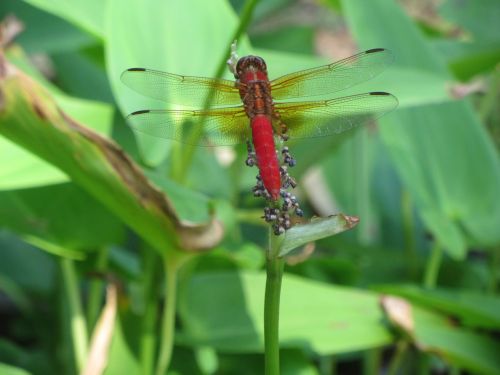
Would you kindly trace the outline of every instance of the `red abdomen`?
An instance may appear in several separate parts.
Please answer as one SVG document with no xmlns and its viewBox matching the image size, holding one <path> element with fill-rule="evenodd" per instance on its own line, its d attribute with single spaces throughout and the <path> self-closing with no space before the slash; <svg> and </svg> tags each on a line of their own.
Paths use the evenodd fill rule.
<svg viewBox="0 0 500 375">
<path fill-rule="evenodd" d="M 280 178 L 279 164 L 275 148 L 272 125 L 270 119 L 265 115 L 259 114 L 252 118 L 251 124 L 253 143 L 255 150 L 257 161 L 257 163 L 264 186 L 271 196 L 273 200 L 279 199 L 281 183 Z"/>
</svg>

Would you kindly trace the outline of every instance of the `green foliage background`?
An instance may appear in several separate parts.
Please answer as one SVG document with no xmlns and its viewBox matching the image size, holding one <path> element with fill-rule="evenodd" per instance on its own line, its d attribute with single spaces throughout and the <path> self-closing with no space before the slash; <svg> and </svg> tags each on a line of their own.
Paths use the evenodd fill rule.
<svg viewBox="0 0 500 375">
<path fill-rule="evenodd" d="M 244 167 L 245 147 L 234 148 L 235 161 L 226 166 L 212 149 L 196 148 L 191 165 L 183 159 L 185 146 L 131 133 L 123 117 L 129 112 L 146 108 L 161 108 L 162 104 L 136 94 L 119 82 L 120 72 L 131 67 L 146 67 L 185 75 L 214 76 L 238 25 L 244 2 L 236 0 L 71 0 L 3 0 L 0 4 L 0 17 L 14 14 L 26 28 L 5 52 L 8 60 L 33 80 L 30 91 L 15 81 L 0 81 L 0 234 L 0 286 L 1 294 L 0 374 L 75 374 L 85 361 L 86 348 L 105 299 L 105 274 L 121 286 L 105 374 L 150 374 L 157 354 L 159 313 L 164 300 L 162 258 L 190 249 L 178 283 L 177 325 L 171 374 L 260 374 L 263 368 L 263 311 L 265 227 L 259 218 L 262 203 L 250 196 L 256 170 Z M 288 0 L 271 0 L 258 3 L 246 34 L 240 40 L 238 54 L 257 54 L 266 60 L 271 78 L 338 59 L 367 48 L 390 48 L 397 60 L 380 76 L 341 94 L 386 90 L 399 98 L 399 108 L 373 125 L 336 137 L 303 141 L 290 147 L 299 164 L 292 172 L 300 180 L 299 195 L 308 216 L 342 213 L 361 217 L 360 225 L 348 233 L 320 240 L 308 258 L 301 252 L 290 253 L 284 281 L 280 327 L 282 374 L 423 373 L 440 370 L 496 375 L 500 370 L 499 314 L 500 234 L 500 167 L 499 159 L 500 97 L 500 4 L 494 0 L 393 1 L 327 0 L 306 4 Z M 395 319 L 384 295 L 401 296 L 409 305 L 411 328 Z M 57 107 L 84 126 L 115 141 L 120 147 L 102 145 L 95 136 L 65 126 Z M 43 99 L 46 119 L 34 115 L 27 92 Z M 108 156 L 111 149 L 121 170 L 131 171 L 127 180 Z M 453 94 L 458 89 L 473 91 L 462 99 Z M 142 165 L 146 178 L 131 163 Z"/>
</svg>

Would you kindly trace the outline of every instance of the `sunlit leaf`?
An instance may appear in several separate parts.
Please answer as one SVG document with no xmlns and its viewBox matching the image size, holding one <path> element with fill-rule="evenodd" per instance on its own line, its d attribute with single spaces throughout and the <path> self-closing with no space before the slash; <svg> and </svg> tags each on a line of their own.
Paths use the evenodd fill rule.
<svg viewBox="0 0 500 375">
<path fill-rule="evenodd" d="M 378 347 L 387 344 L 391 341 L 391 336 L 382 323 L 377 294 L 349 288 L 337 287 L 304 279 L 289 275 L 285 275 L 283 280 L 280 313 L 280 339 L 282 347 L 305 347 L 322 354 L 332 354 Z M 254 352 L 263 350 L 263 311 L 262 304 L 264 300 L 265 278 L 264 273 L 209 273 L 197 275 L 183 291 L 180 303 L 180 310 L 184 325 L 184 334 L 182 340 L 195 345 L 212 345 L 222 352 Z"/>
</svg>

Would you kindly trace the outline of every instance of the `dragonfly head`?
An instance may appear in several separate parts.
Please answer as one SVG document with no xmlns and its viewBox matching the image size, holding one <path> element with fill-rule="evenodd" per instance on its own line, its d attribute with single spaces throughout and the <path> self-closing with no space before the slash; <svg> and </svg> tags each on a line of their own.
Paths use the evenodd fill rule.
<svg viewBox="0 0 500 375">
<path fill-rule="evenodd" d="M 250 55 L 240 58 L 237 63 L 235 74 L 235 78 L 238 79 L 245 75 L 245 73 L 251 72 L 252 73 L 261 72 L 267 75 L 267 67 L 265 62 L 262 58 L 257 56 Z"/>
</svg>

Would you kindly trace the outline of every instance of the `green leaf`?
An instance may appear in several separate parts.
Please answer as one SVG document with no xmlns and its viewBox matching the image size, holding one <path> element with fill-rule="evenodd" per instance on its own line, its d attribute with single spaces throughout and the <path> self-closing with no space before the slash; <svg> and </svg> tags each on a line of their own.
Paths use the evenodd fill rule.
<svg viewBox="0 0 500 375">
<path fill-rule="evenodd" d="M 289 275 L 284 275 L 280 314 L 280 339 L 282 348 L 305 347 L 321 354 L 341 353 L 377 347 L 390 343 L 391 336 L 382 323 L 377 294 L 349 288 L 336 287 L 326 284 L 315 282 Z M 181 340 L 192 345 L 212 345 L 218 350 L 226 352 L 263 352 L 263 313 L 262 304 L 264 297 L 265 275 L 261 273 L 231 273 L 211 273 L 196 275 L 181 292 L 179 306 L 184 328 Z"/>
<path fill-rule="evenodd" d="M 0 161 L 4 166 L 0 171 L 0 190 L 25 188 L 55 184 L 68 181 L 68 177 L 63 172 L 4 138 L 0 138 Z M 36 71 L 22 51 L 11 47 L 9 51 L 9 60 L 36 80 L 54 95 L 55 99 L 62 109 L 79 121 L 86 124 L 93 129 L 103 134 L 109 134 L 113 119 L 113 108 L 108 104 L 71 97 L 66 95 L 50 83 Z"/>
<path fill-rule="evenodd" d="M 3 375 L 30 375 L 31 373 L 21 368 L 15 367 L 4 363 L 0 363 L 0 373 Z"/>
<path fill-rule="evenodd" d="M 500 41 L 492 42 L 479 41 L 473 42 L 463 42 L 452 40 L 434 40 L 432 43 L 433 48 L 440 53 L 443 59 L 448 63 L 450 68 L 457 77 L 463 80 L 468 80 L 479 74 L 493 69 L 500 59 Z"/>
<path fill-rule="evenodd" d="M 64 20 L 60 18 L 40 10 L 30 5 L 23 1 L 15 0 L 2 0 L 0 7 L 0 19 L 4 19 L 9 14 L 13 14 L 26 26 L 22 33 L 16 38 L 16 42 L 30 53 L 49 53 L 73 50 L 78 49 L 96 43 L 95 38 L 77 28 Z"/>
<path fill-rule="evenodd" d="M 95 100 L 107 103 L 114 103 L 114 100 L 104 67 L 89 57 L 87 51 L 73 51 L 69 52 L 53 54 L 51 57 L 57 74 L 57 85 L 69 95 L 90 100 Z M 75 72 L 78 72 L 78 78 L 75 77 Z M 102 55 L 105 51 L 101 49 Z"/>
<path fill-rule="evenodd" d="M 397 303 L 387 303 L 388 299 L 393 297 L 386 297 L 383 302 L 390 318 L 398 327 L 407 332 L 416 347 L 423 351 L 436 354 L 444 360 L 455 367 L 462 368 L 475 374 L 496 375 L 500 366 L 500 359 L 498 355 L 500 351 L 500 344 L 489 336 L 456 326 L 445 317 L 434 312 L 407 303 L 403 300 L 396 300 Z"/>
<path fill-rule="evenodd" d="M 128 342 L 126 334 L 127 328 L 133 329 L 135 326 L 121 316 L 118 316 L 115 323 L 112 342 L 109 352 L 109 363 L 104 372 L 105 375 L 137 374 L 141 374 L 141 369 L 140 364 Z M 138 331 L 135 335 L 139 335 Z"/>
<path fill-rule="evenodd" d="M 388 285 L 375 288 L 380 292 L 392 294 L 404 297 L 414 302 L 429 308 L 433 308 L 453 316 L 459 318 L 462 324 L 479 328 L 496 329 L 500 329 L 500 318 L 498 314 L 500 310 L 500 298 L 472 291 L 440 289 L 430 290 L 423 289 L 415 286 L 409 285 L 396 286 Z"/>
<path fill-rule="evenodd" d="M 497 27 L 500 16 L 500 8 L 497 0 L 481 0 L 480 3 L 473 1 L 449 0 L 441 4 L 439 8 L 439 14 L 448 20 L 456 23 L 463 28 L 466 33 L 472 33 L 472 40 L 484 40 L 496 41 L 500 40 L 500 38 Z"/>
<path fill-rule="evenodd" d="M 230 154 L 234 151 L 223 147 L 196 147 L 193 162 L 196 167 L 191 169 L 187 177 L 186 185 L 194 187 L 199 191 L 211 197 L 223 199 L 227 201 L 232 197 L 235 181 L 234 177 L 229 174 L 229 169 L 221 164 L 218 160 L 217 153 L 222 153 L 226 152 Z M 238 166 L 240 170 L 244 169 L 245 165 L 242 161 Z"/>
<path fill-rule="evenodd" d="M 0 264 L 0 274 L 7 278 L 24 291 L 29 294 L 50 294 L 54 287 L 56 270 L 54 266 L 54 258 L 45 253 L 38 250 L 22 241 L 17 237 L 3 229 L 0 233 L 0 245 L 2 261 Z"/>
<path fill-rule="evenodd" d="M 104 16 L 106 8 L 106 1 L 100 0 L 87 0 L 83 1 L 77 0 L 70 1 L 62 0 L 23 0 L 26 2 L 47 12 L 55 15 L 66 20 L 99 37 L 104 38 Z"/>
<path fill-rule="evenodd" d="M 151 172 L 146 172 L 146 176 L 157 186 L 170 197 L 175 208 L 178 213 L 180 218 L 199 223 L 209 221 L 211 213 L 205 209 L 209 204 L 209 199 L 204 195 L 195 191 L 190 190 L 172 181 L 157 173 Z"/>
<path fill-rule="evenodd" d="M 462 367 L 476 374 L 481 374 L 496 375 L 500 366 L 500 361 L 498 357 L 500 350 L 500 346 L 498 342 L 487 336 L 478 334 L 467 330 L 447 327 L 442 325 L 427 325 L 422 322 L 422 328 L 417 331 L 417 339 L 419 343 L 425 347 L 427 351 L 434 353 L 436 352 L 447 361 L 458 367 Z M 418 321 L 419 317 L 417 317 L 417 325 Z"/>
<path fill-rule="evenodd" d="M 87 100 L 68 95 L 42 75 L 31 62 L 26 54 L 20 48 L 12 47 L 8 49 L 7 57 L 9 62 L 13 64 L 37 83 L 42 86 L 49 92 L 60 107 L 66 112 L 78 121 L 88 124 L 88 126 L 102 134 L 109 134 L 113 121 L 114 109 L 110 104 L 94 100 Z"/>
<path fill-rule="evenodd" d="M 310 242 L 337 234 L 353 228 L 359 221 L 358 217 L 347 216 L 343 214 L 340 214 L 329 217 L 312 219 L 309 223 L 301 225 L 296 225 L 284 233 L 284 238 L 280 245 L 279 256 L 283 256 L 295 249 Z"/>
<path fill-rule="evenodd" d="M 466 101 L 417 108 L 401 109 L 380 120 L 381 137 L 404 183 L 410 191 L 426 227 L 454 258 L 463 260 L 467 245 L 474 244 L 490 246 L 500 242 L 500 202 L 497 198 L 497 193 L 500 189 L 500 163 L 492 143 L 471 107 Z M 383 46 L 392 50 L 396 56 L 397 66 L 422 70 L 434 74 L 450 77 L 444 64 L 425 41 L 417 28 L 394 2 L 375 0 L 369 8 L 362 0 L 343 1 L 343 8 L 353 31 L 362 46 Z M 382 19 L 385 27 L 379 27 Z"/>
<path fill-rule="evenodd" d="M 122 224 L 103 207 L 84 191 L 72 184 L 62 184 L 44 187 L 0 192 L 0 225 L 20 234 L 36 237 L 57 245 L 68 250 L 73 249 L 90 250 L 98 247 L 120 242 L 123 238 L 124 230 Z"/>
<path fill-rule="evenodd" d="M 283 28 L 267 30 L 256 34 L 251 39 L 256 48 L 263 48 L 281 51 L 308 54 L 313 54 L 313 46 L 314 30 L 309 26 L 294 26 L 290 27 L 283 27 Z"/>
<path fill-rule="evenodd" d="M 68 180 L 67 176 L 57 168 L 55 168 L 41 159 L 34 156 L 10 141 L 2 137 L 0 140 L 0 163 L 2 163 L 2 167 L 0 170 L 0 190 L 8 190 L 13 189 L 34 187 L 60 183 Z"/>
<path fill-rule="evenodd" d="M 280 360 L 283 364 L 279 372 L 284 375 L 321 375 L 316 367 L 312 362 L 311 358 L 306 355 L 303 350 L 288 349 L 280 351 Z"/>
<path fill-rule="evenodd" d="M 27 294 L 15 283 L 9 278 L 0 273 L 0 289 L 2 292 L 23 315 L 28 316 L 33 313 L 33 307 L 29 298 Z"/>
</svg>

